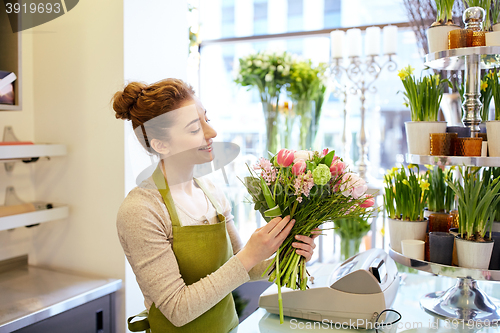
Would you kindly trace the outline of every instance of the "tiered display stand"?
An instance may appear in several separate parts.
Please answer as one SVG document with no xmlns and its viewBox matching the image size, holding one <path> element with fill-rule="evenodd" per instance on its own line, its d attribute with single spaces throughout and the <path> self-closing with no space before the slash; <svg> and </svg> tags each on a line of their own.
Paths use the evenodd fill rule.
<svg viewBox="0 0 500 333">
<path fill-rule="evenodd" d="M 471 321 L 475 322 L 492 323 L 500 322 L 500 301 L 490 298 L 478 288 L 476 280 L 500 281 L 500 270 L 483 270 L 443 265 L 409 258 L 391 249 L 389 254 L 395 261 L 405 266 L 434 274 L 457 278 L 456 284 L 446 291 L 440 291 L 425 295 L 420 302 L 421 307 L 427 312 L 441 319 Z M 465 126 L 471 127 L 471 136 L 476 136 L 479 131 L 480 113 L 482 106 L 479 99 L 480 93 L 480 70 L 500 66 L 500 46 L 492 47 L 473 47 L 447 50 L 426 55 L 425 64 L 429 67 L 442 70 L 465 70 L 464 116 L 462 120 Z M 472 157 L 450 156 L 425 156 L 408 154 L 406 158 L 406 162 L 416 164 L 471 166 L 483 167 L 481 166 L 500 167 L 500 157 Z"/>
</svg>

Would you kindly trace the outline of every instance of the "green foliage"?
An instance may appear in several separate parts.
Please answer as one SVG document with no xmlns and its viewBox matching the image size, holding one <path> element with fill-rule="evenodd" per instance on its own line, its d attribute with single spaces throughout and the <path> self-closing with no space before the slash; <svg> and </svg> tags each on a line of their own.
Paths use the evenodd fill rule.
<svg viewBox="0 0 500 333">
<path fill-rule="evenodd" d="M 429 169 L 427 173 L 427 179 L 430 185 L 427 199 L 428 209 L 435 212 L 450 212 L 454 207 L 455 199 L 455 195 L 452 189 L 448 185 L 446 181 L 454 182 L 453 177 L 453 167 L 446 170 L 441 169 L 440 167 L 432 166 L 425 166 Z"/>
<path fill-rule="evenodd" d="M 384 201 L 384 205 L 389 218 L 396 219 L 400 219 L 406 221 L 420 221 L 424 219 L 423 213 L 427 199 L 429 183 L 419 175 L 419 168 L 415 165 L 409 165 L 408 167 L 394 168 L 388 171 L 384 177 L 385 188 Z M 416 167 L 417 172 L 413 171 Z"/>
<path fill-rule="evenodd" d="M 356 218 L 341 218 L 334 221 L 334 224 L 336 228 L 335 231 L 342 239 L 353 239 L 360 238 L 366 235 L 366 234 L 370 229 L 372 225 L 368 222 L 368 218 L 354 217 Z"/>
<path fill-rule="evenodd" d="M 496 209 L 500 202 L 500 177 L 492 179 L 487 177 L 481 177 L 480 172 L 481 168 L 471 167 L 458 167 L 462 178 L 462 183 L 447 181 L 448 185 L 452 188 L 458 198 L 459 224 L 459 231 L 463 238 L 469 240 L 480 240 L 484 238 L 489 225 L 491 232 L 491 227 L 496 211 Z"/>
<path fill-rule="evenodd" d="M 414 69 L 408 66 L 399 71 L 398 76 L 400 77 L 405 89 L 404 94 L 406 103 L 410 108 L 412 121 L 437 121 L 439 109 L 445 86 L 447 85 L 451 88 L 452 86 L 449 80 L 445 79 L 442 80 L 438 74 L 425 76 L 420 79 L 416 79 L 412 74 Z"/>
<path fill-rule="evenodd" d="M 435 0 L 435 1 L 437 12 L 436 22 L 445 23 L 448 21 L 453 20 L 452 11 L 455 0 Z"/>
</svg>

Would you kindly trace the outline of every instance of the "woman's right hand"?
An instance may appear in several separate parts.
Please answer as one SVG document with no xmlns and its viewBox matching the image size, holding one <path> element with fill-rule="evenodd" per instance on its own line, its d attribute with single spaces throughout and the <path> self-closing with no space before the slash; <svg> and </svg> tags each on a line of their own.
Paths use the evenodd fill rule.
<svg viewBox="0 0 500 333">
<path fill-rule="evenodd" d="M 279 247 L 289 234 L 296 220 L 291 220 L 289 215 L 283 218 L 279 217 L 275 217 L 264 226 L 257 229 L 252 235 L 247 243 L 236 255 L 240 260 L 248 272 L 258 263 L 270 257 Z"/>
</svg>

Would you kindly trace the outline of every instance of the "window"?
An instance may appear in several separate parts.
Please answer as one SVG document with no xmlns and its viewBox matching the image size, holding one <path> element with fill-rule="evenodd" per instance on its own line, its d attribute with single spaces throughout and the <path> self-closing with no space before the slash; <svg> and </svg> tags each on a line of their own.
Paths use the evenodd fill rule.
<svg viewBox="0 0 500 333">
<path fill-rule="evenodd" d="M 241 149 L 240 155 L 226 172 L 230 183 L 226 190 L 226 194 L 233 204 L 233 214 L 243 241 L 247 241 L 251 234 L 263 221 L 250 204 L 245 202 L 246 190 L 237 177 L 242 179 L 247 171 L 245 163 L 251 165 L 263 154 L 265 134 L 264 118 L 257 90 L 237 86 L 233 83 L 235 67 L 239 62 L 239 58 L 256 51 L 265 50 L 287 51 L 310 59 L 315 63 L 330 61 L 330 38 L 325 32 L 309 35 L 300 35 L 303 31 L 329 28 L 361 26 L 404 22 L 406 18 L 402 0 L 355 1 L 351 0 L 317 0 L 306 4 L 305 0 L 243 0 L 218 2 L 229 13 L 223 14 L 220 21 L 210 20 L 209 12 L 214 10 L 208 6 L 215 0 L 205 0 L 203 6 L 207 7 L 206 11 L 201 10 L 202 24 L 205 41 L 214 39 L 202 44 L 200 71 L 200 98 L 209 112 L 212 123 L 218 133 L 217 141 L 235 142 Z M 409 110 L 403 106 L 403 95 L 397 92 L 404 89 L 397 74 L 383 69 L 374 85 L 378 92 L 366 94 L 366 129 L 369 140 L 369 160 L 371 164 L 371 174 L 380 179 L 387 168 L 394 166 L 396 160 L 406 152 L 406 141 L 403 122 L 409 120 Z M 333 149 L 350 161 L 353 167 L 359 158 L 357 143 L 360 126 L 360 95 L 346 94 L 340 89 L 344 84 L 351 85 L 344 73 L 340 85 L 333 80 L 331 92 L 323 107 L 319 136 L 319 146 Z M 417 74 L 424 68 L 414 34 L 410 28 L 400 29 L 398 35 L 398 53 L 395 59 L 399 70 L 409 64 L 416 69 Z M 285 33 L 289 31 L 298 34 L 284 39 L 257 38 L 249 40 L 224 41 L 216 39 L 233 34 L 239 37 Z M 331 241 L 334 237 L 326 236 L 322 241 L 322 258 L 328 261 L 336 245 Z M 344 111 L 347 110 L 348 130 L 345 135 L 347 145 L 342 144 Z M 280 104 L 288 100 L 284 92 L 280 97 Z M 216 173 L 215 177 L 223 184 L 222 174 Z M 227 22 L 233 22 L 233 28 L 223 28 Z M 388 59 L 382 56 L 379 61 L 384 64 Z M 281 4 L 282 10 L 277 9 L 277 4 Z M 342 64 L 348 66 L 346 58 Z M 289 135 L 294 136 L 296 132 L 292 131 Z M 228 8 L 232 8 L 232 18 Z"/>
</svg>

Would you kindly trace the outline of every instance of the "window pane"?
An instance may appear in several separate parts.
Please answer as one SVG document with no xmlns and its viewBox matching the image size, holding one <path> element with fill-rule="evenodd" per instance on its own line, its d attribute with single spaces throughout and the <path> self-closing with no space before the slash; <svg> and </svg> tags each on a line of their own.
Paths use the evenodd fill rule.
<svg viewBox="0 0 500 333">
<path fill-rule="evenodd" d="M 361 26 L 376 24 L 382 24 L 406 22 L 407 18 L 402 0 L 379 0 L 373 1 L 361 0 L 239 0 L 202 0 L 200 4 L 200 12 L 203 31 L 203 38 L 207 40 L 225 37 L 235 37 L 312 30 L 318 30 L 330 28 Z"/>
</svg>

